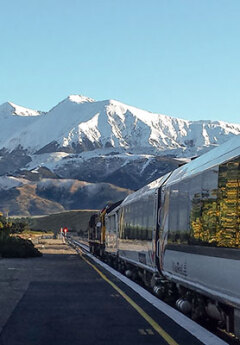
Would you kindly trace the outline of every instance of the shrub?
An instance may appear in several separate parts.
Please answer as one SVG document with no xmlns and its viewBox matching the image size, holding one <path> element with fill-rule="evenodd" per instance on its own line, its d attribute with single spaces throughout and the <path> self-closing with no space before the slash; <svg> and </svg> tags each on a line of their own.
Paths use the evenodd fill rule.
<svg viewBox="0 0 240 345">
<path fill-rule="evenodd" d="M 30 240 L 26 240 L 19 237 L 15 237 L 5 236 L 0 238 L 0 256 L 4 257 L 5 258 L 18 258 L 37 257 L 42 256 L 42 253 L 38 251 Z"/>
</svg>

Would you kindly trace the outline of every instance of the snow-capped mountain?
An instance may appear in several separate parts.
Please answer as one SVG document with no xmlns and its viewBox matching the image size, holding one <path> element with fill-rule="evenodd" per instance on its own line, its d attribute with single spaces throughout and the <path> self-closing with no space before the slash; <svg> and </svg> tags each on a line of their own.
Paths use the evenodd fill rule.
<svg viewBox="0 0 240 345">
<path fill-rule="evenodd" d="M 45 113 L 38 111 L 22 107 L 10 102 L 6 102 L 0 106 L 0 123 L 1 121 L 0 130 L 0 149 L 6 140 L 8 140 L 11 135 L 16 134 L 25 128 L 32 124 Z"/>
<path fill-rule="evenodd" d="M 162 175 L 176 168 L 186 158 L 203 153 L 235 136 L 240 134 L 240 125 L 214 121 L 188 121 L 160 114 L 156 114 L 133 107 L 114 100 L 96 101 L 87 97 L 72 94 L 46 113 L 18 106 L 8 102 L 0 105 L 0 192 L 1 198 L 0 211 L 5 208 L 10 210 L 10 214 L 39 214 L 55 212 L 78 207 L 83 207 L 93 208 L 100 207 L 109 200 L 116 201 L 131 190 L 135 190 L 158 178 Z"/>
<path fill-rule="evenodd" d="M 31 121 L 23 126 L 16 124 L 16 131 L 5 131 L 5 141 L 0 145 L 9 151 L 20 147 L 31 154 L 39 153 L 62 152 L 80 153 L 86 151 L 109 148 L 122 151 L 130 151 L 138 153 L 171 154 L 178 156 L 183 156 L 195 155 L 200 151 L 208 149 L 212 146 L 221 144 L 232 136 L 240 134 L 240 125 L 214 121 L 188 121 L 146 111 L 113 100 L 97 101 L 83 96 L 73 95 L 65 99 L 52 109 L 44 116 L 37 116 L 37 120 Z M 20 113 L 29 120 L 32 116 L 31 110 L 26 109 Z M 9 107 L 13 106 L 8 102 Z"/>
<path fill-rule="evenodd" d="M 0 114 L 1 118 L 2 116 L 6 118 L 10 115 L 23 116 L 27 117 L 27 116 L 31 117 L 32 116 L 38 116 L 44 113 L 42 112 L 28 108 L 23 107 L 15 104 L 11 102 L 6 102 L 1 105 L 0 106 Z"/>
</svg>

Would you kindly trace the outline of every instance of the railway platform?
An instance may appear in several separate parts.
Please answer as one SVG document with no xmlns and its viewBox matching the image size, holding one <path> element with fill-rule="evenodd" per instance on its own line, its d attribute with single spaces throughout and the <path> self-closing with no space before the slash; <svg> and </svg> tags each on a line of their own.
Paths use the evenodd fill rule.
<svg viewBox="0 0 240 345">
<path fill-rule="evenodd" d="M 139 291 L 135 291 L 134 286 L 128 285 L 122 280 L 118 274 L 114 274 L 89 255 L 71 252 L 50 254 L 46 252 L 42 258 L 28 259 L 0 259 L 0 272 L 1 276 L 0 287 L 5 278 L 6 298 L 10 298 L 11 292 L 15 297 L 15 306 L 12 297 L 11 304 L 7 309 L 7 302 L 5 298 L 0 298 L 0 309 L 9 313 L 7 319 L 1 324 L 0 345 L 89 345 L 150 345 L 155 344 L 188 345 L 224 345 L 223 341 L 206 331 L 204 336 L 204 330 L 192 327 L 190 333 L 183 324 L 172 317 L 168 317 L 166 310 L 162 311 L 154 305 L 154 301 L 149 301 Z"/>
</svg>

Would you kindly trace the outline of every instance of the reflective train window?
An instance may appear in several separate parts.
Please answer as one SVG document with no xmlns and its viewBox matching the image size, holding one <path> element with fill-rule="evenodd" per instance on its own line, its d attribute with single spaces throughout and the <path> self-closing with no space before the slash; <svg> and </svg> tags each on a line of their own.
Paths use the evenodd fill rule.
<svg viewBox="0 0 240 345">
<path fill-rule="evenodd" d="M 170 213 L 169 222 L 169 242 L 176 243 L 188 243 L 189 233 L 189 181 L 184 181 L 174 185 L 170 187 L 169 200 L 169 215 Z"/>
<path fill-rule="evenodd" d="M 240 248 L 240 202 L 239 198 L 240 192 L 240 156 L 236 160 L 220 165 L 219 170 L 218 198 L 218 220 L 216 239 L 218 246 Z"/>
<path fill-rule="evenodd" d="M 198 176 L 192 179 L 190 189 L 191 210 L 190 211 L 190 236 L 189 243 L 193 244 L 219 247 L 240 248 L 240 212 L 239 208 L 240 180 L 240 157 L 236 159 L 223 164 L 216 168 L 209 170 Z"/>
<path fill-rule="evenodd" d="M 153 208 L 153 204 L 152 200 L 148 199 L 144 199 L 132 203 L 124 207 L 121 213 L 120 224 L 120 239 L 133 240 L 152 240 L 152 233 L 153 229 L 152 224 L 154 223 L 153 218 L 154 211 Z"/>
<path fill-rule="evenodd" d="M 179 195 L 178 184 L 170 188 L 170 194 L 169 213 L 170 214 L 169 221 L 169 238 L 171 241 L 172 242 L 179 242 L 179 236 L 178 217 L 178 203 L 179 203 L 178 199 Z"/>
<path fill-rule="evenodd" d="M 202 175 L 198 175 L 194 177 L 190 181 L 189 185 L 190 207 L 190 243 L 192 244 L 196 243 L 196 241 L 200 239 L 201 235 L 202 227 L 201 223 L 202 207 L 201 193 L 202 183 Z"/>
<path fill-rule="evenodd" d="M 190 244 L 209 245 L 216 245 L 217 207 L 218 178 L 218 167 L 214 168 L 206 171 L 202 174 L 194 177 L 191 181 L 190 190 L 190 198 L 191 202 L 190 211 Z"/>
<path fill-rule="evenodd" d="M 240 204 L 239 200 L 240 188 L 240 158 L 233 160 L 208 170 L 187 180 L 175 184 L 169 187 L 169 204 L 168 208 L 169 220 L 167 226 L 169 232 L 168 239 L 168 243 L 180 243 L 185 244 L 221 247 L 240 248 Z"/>
</svg>

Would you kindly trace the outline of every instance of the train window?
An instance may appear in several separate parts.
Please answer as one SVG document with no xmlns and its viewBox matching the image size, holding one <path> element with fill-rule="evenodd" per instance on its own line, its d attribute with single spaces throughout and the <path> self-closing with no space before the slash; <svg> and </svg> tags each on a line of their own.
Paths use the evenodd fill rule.
<svg viewBox="0 0 240 345">
<path fill-rule="evenodd" d="M 144 212 L 147 214 L 145 227 L 146 231 L 146 235 L 145 239 L 150 241 L 151 240 L 152 240 L 153 229 L 154 219 L 153 221 L 154 215 L 154 201 L 152 197 L 148 197 L 145 202 L 145 208 Z"/>
<path fill-rule="evenodd" d="M 216 241 L 216 237 L 217 215 L 217 200 L 218 178 L 218 167 L 208 171 L 203 174 L 202 193 L 202 239 L 210 244 L 214 244 L 215 246 Z"/>
<path fill-rule="evenodd" d="M 216 238 L 216 234 L 217 212 L 216 214 L 217 201 L 218 169 L 212 169 L 207 171 L 203 174 L 197 175 L 188 180 L 183 181 L 170 187 L 169 218 L 169 242 L 176 243 L 206 245 L 214 244 Z"/>
<path fill-rule="evenodd" d="M 189 187 L 190 181 L 186 180 L 179 184 L 179 189 L 178 210 L 178 219 L 180 242 L 183 243 L 188 243 L 189 235 L 190 231 L 189 226 L 189 216 L 190 208 L 189 191 Z"/>
<path fill-rule="evenodd" d="M 192 178 L 189 185 L 190 187 L 189 191 L 190 205 L 190 243 L 193 244 L 197 244 L 200 240 L 201 233 L 202 229 L 202 218 L 201 220 L 202 214 L 202 175 L 197 175 Z"/>
<path fill-rule="evenodd" d="M 155 204 L 154 203 L 154 199 L 149 197 L 147 201 L 148 217 L 148 222 L 147 226 L 149 230 L 150 229 L 153 230 L 154 228 L 154 222 L 155 212 L 154 208 Z"/>
<path fill-rule="evenodd" d="M 176 184 L 170 188 L 170 192 L 169 215 L 170 215 L 169 220 L 169 242 L 176 243 L 187 243 L 189 235 L 189 181 L 183 181 L 183 182 Z"/>
<path fill-rule="evenodd" d="M 218 200 L 217 204 L 218 214 L 218 221 L 216 237 L 217 246 L 229 247 L 236 248 L 240 248 L 240 202 L 239 198 L 240 192 L 240 156 L 235 160 L 231 161 L 224 164 L 220 165 L 219 169 L 218 192 Z"/>
<path fill-rule="evenodd" d="M 199 181 L 198 187 L 192 187 L 196 190 L 192 199 L 191 198 L 192 203 L 191 208 L 191 217 L 190 221 L 191 225 L 191 243 L 199 244 L 204 245 L 215 245 L 216 239 L 217 213 L 217 199 L 218 177 L 218 168 L 213 168 L 194 178 L 192 183 Z"/>
<path fill-rule="evenodd" d="M 209 170 L 198 176 L 192 179 L 190 191 L 191 197 L 190 227 L 191 233 L 190 243 L 195 244 L 209 246 L 236 248 L 240 248 L 240 223 L 239 218 L 240 214 L 239 205 L 240 183 L 240 158 L 223 164 L 213 169 Z"/>
<path fill-rule="evenodd" d="M 153 219 L 154 215 L 153 205 L 153 201 L 150 197 L 145 199 L 142 199 L 132 203 L 124 207 L 124 212 L 121 212 L 120 223 L 120 239 L 143 240 L 152 240 L 153 223 L 154 223 Z"/>
<path fill-rule="evenodd" d="M 160 231 L 162 232 L 166 232 L 168 231 L 169 215 L 169 197 L 170 193 L 169 192 L 169 188 L 163 188 L 161 196 L 161 205 L 163 205 L 162 209 L 161 207 L 160 222 Z"/>
<path fill-rule="evenodd" d="M 150 241 L 152 240 L 153 236 L 153 231 L 149 229 L 147 231 L 147 240 Z"/>
<path fill-rule="evenodd" d="M 145 212 L 142 212 L 142 226 L 145 230 L 147 228 L 148 224 L 148 217 L 147 212 L 143 211 Z"/>
<path fill-rule="evenodd" d="M 170 217 L 169 218 L 169 228 L 171 235 L 172 235 L 178 232 L 179 228 L 178 223 L 178 208 L 179 202 L 178 197 L 179 199 L 179 193 L 178 186 L 177 184 L 170 188 L 170 196 L 169 213 Z"/>
</svg>

